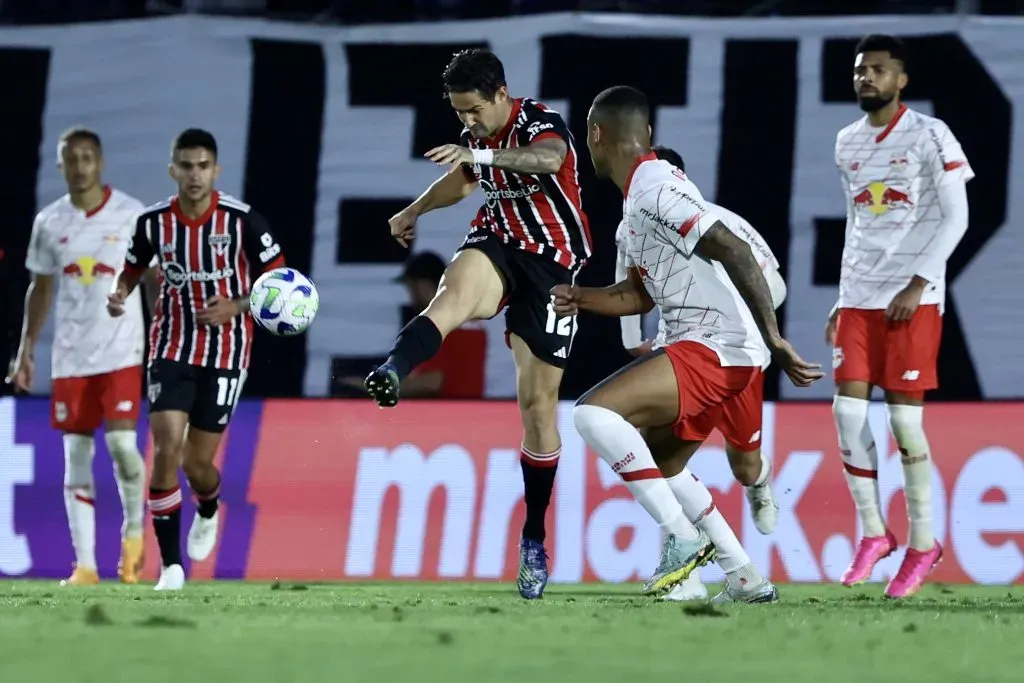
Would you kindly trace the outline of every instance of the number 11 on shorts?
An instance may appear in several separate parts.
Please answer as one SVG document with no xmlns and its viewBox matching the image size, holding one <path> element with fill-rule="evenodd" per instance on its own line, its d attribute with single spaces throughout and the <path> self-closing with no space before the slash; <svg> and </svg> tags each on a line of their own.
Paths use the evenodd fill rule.
<svg viewBox="0 0 1024 683">
<path fill-rule="evenodd" d="M 218 383 L 217 406 L 233 406 L 235 401 L 239 382 L 238 378 L 218 377 L 217 381 Z"/>
</svg>

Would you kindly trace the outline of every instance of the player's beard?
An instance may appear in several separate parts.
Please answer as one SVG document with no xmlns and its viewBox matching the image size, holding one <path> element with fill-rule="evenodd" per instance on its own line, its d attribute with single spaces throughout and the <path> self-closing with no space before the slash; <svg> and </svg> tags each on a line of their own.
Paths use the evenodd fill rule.
<svg viewBox="0 0 1024 683">
<path fill-rule="evenodd" d="M 893 101 L 895 95 L 885 95 L 878 93 L 879 94 L 862 95 L 858 95 L 858 102 L 860 107 L 863 111 L 868 113 L 877 111 L 883 108 Z"/>
</svg>

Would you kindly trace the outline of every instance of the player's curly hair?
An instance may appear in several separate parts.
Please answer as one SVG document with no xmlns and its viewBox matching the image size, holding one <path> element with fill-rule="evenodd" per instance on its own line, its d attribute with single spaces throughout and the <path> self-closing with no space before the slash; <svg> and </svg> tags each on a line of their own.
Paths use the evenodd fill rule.
<svg viewBox="0 0 1024 683">
<path fill-rule="evenodd" d="M 209 132 L 205 130 L 196 128 L 190 128 L 183 131 L 176 136 L 173 142 L 171 152 L 172 158 L 177 151 L 188 149 L 207 149 L 216 160 L 218 155 L 218 147 L 214 136 Z"/>
<path fill-rule="evenodd" d="M 503 64 L 495 54 L 488 50 L 480 48 L 472 48 L 455 53 L 442 74 L 445 96 L 456 93 L 478 92 L 484 100 L 493 101 L 498 90 L 507 85 Z"/>
<path fill-rule="evenodd" d="M 907 49 L 905 43 L 899 38 L 894 36 L 882 34 L 872 34 L 866 36 L 859 41 L 855 49 L 854 56 L 869 52 L 888 52 L 891 58 L 900 62 L 904 71 L 907 72 Z"/>
</svg>

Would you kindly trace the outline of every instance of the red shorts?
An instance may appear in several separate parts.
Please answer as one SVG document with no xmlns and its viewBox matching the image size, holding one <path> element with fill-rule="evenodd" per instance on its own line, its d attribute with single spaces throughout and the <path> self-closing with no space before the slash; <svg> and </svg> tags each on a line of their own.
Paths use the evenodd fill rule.
<svg viewBox="0 0 1024 683">
<path fill-rule="evenodd" d="M 833 359 L 834 380 L 838 382 L 862 381 L 889 391 L 914 395 L 938 388 L 937 361 L 941 338 L 942 318 L 937 305 L 918 306 L 911 320 L 894 323 L 886 320 L 885 310 L 840 309 L 837 323 Z"/>
<path fill-rule="evenodd" d="M 672 363 L 678 385 L 680 410 L 675 429 L 676 437 L 689 441 L 704 441 L 714 428 L 719 428 L 728 443 L 738 450 L 746 452 L 760 449 L 762 417 L 763 375 L 759 367 L 741 366 L 723 367 L 716 353 L 698 342 L 684 341 L 668 346 L 665 350 Z"/>
<path fill-rule="evenodd" d="M 141 364 L 93 376 L 57 378 L 53 380 L 52 389 L 51 420 L 53 428 L 72 433 L 88 433 L 98 428 L 104 420 L 137 420 L 139 416 L 143 373 Z"/>
</svg>

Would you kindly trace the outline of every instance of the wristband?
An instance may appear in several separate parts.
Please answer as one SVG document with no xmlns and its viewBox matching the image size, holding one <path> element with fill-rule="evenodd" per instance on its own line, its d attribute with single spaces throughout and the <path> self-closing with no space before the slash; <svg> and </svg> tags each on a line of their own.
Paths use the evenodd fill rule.
<svg viewBox="0 0 1024 683">
<path fill-rule="evenodd" d="M 494 151 L 490 149 L 473 149 L 471 150 L 473 157 L 473 164 L 478 165 L 487 166 L 492 164 L 494 155 Z"/>
</svg>

